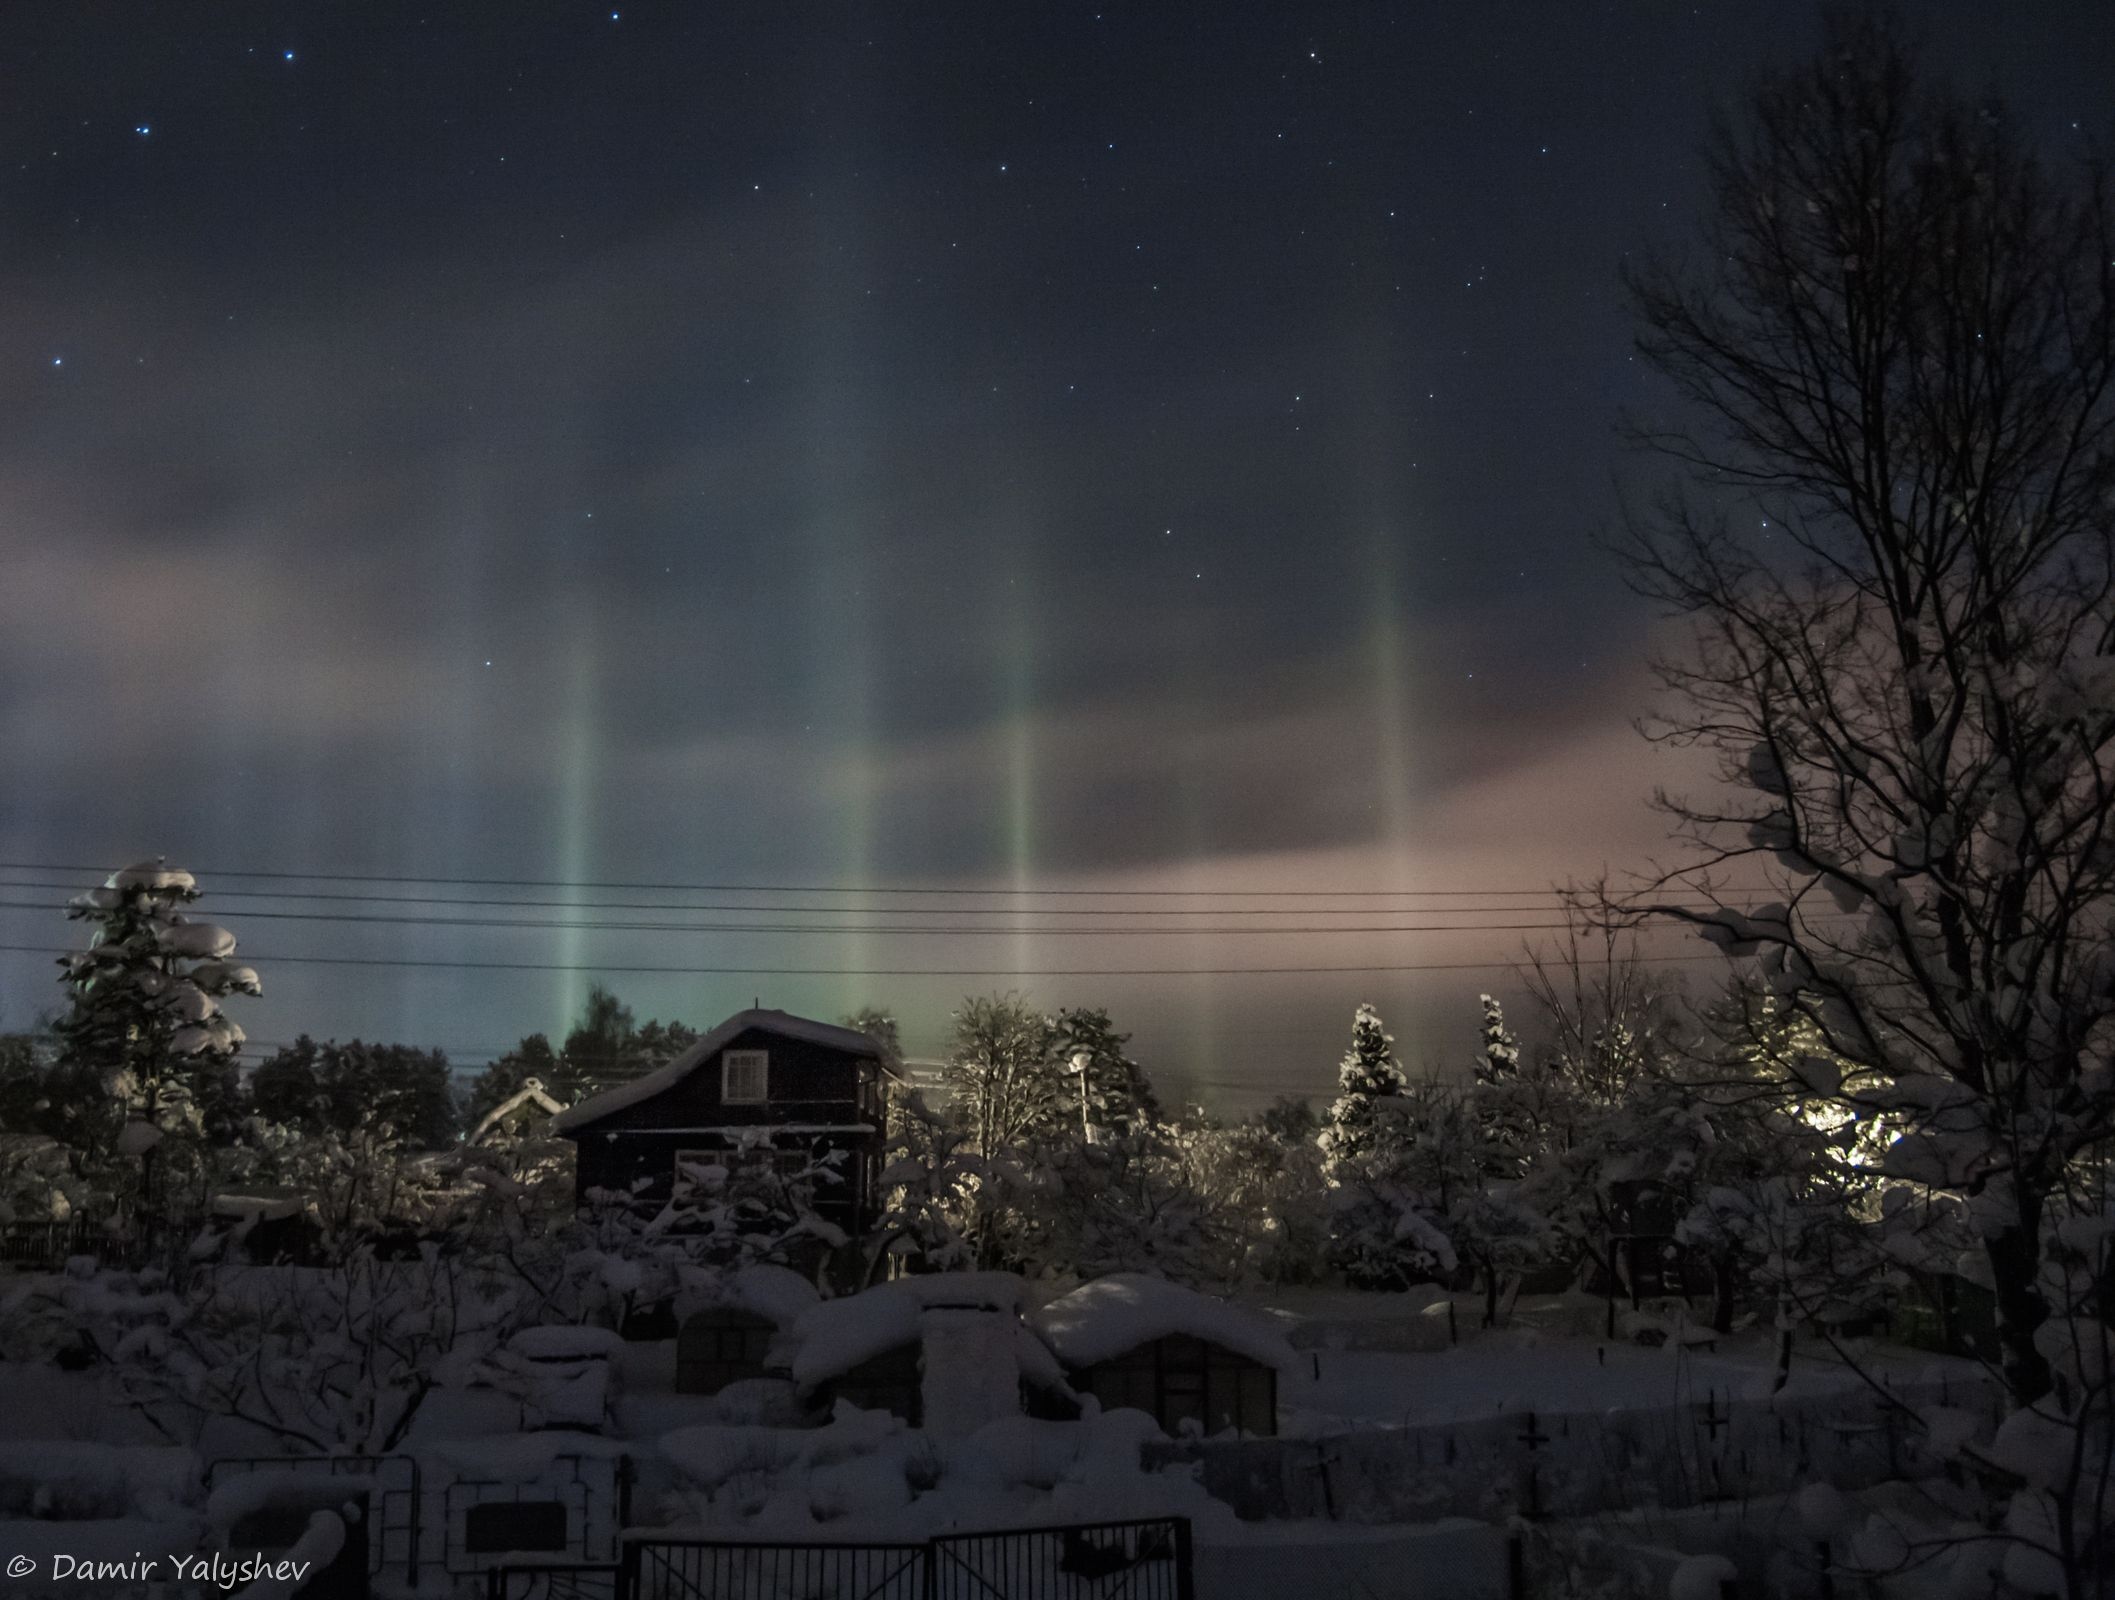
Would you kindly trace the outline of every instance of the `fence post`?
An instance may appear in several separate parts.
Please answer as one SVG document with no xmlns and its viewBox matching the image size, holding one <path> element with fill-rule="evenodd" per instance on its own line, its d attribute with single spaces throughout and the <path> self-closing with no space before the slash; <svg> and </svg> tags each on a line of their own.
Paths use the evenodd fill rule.
<svg viewBox="0 0 2115 1600">
<path fill-rule="evenodd" d="M 638 1573 L 641 1548 L 638 1542 L 621 1538 L 621 1548 L 618 1569 L 615 1581 L 615 1591 L 614 1600 L 632 1600 L 638 1593 Z"/>
<path fill-rule="evenodd" d="M 425 1532 L 425 1486 L 419 1482 L 419 1456 L 403 1456 L 410 1465 L 410 1551 L 404 1563 L 410 1570 L 405 1574 L 413 1590 L 419 1588 L 419 1541 Z"/>
<path fill-rule="evenodd" d="M 1192 1526 L 1189 1517 L 1175 1518 L 1176 1580 L 1176 1600 L 1194 1600 L 1194 1584 Z"/>
<path fill-rule="evenodd" d="M 938 1540 L 936 1536 L 925 1540 L 920 1553 L 921 1571 L 921 1593 L 925 1600 L 937 1600 L 938 1586 Z"/>
</svg>

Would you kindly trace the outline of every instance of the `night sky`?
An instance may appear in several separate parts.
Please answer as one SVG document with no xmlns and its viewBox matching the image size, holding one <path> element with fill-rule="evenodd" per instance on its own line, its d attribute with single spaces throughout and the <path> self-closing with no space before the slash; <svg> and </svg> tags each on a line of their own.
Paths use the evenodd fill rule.
<svg viewBox="0 0 2115 1600">
<path fill-rule="evenodd" d="M 1380 1003 L 1411 1059 L 1462 1057 L 1501 962 L 1551 920 L 1550 881 L 1642 864 L 1662 835 L 1645 794 L 1683 772 L 1632 734 L 1653 622 L 1591 542 L 1629 473 L 1613 422 L 1664 400 L 1631 356 L 1618 265 L 1695 227 L 1704 123 L 1761 66 L 1807 50 L 1815 19 L 1792 3 L 1008 5 L 252 4 L 14 7 L 0 110 L 0 874 L 0 1027 L 58 1003 L 50 954 L 75 932 L 47 907 L 119 863 L 160 853 L 194 868 L 268 990 L 237 1013 L 261 1049 L 301 1031 L 442 1046 L 466 1066 L 567 1015 L 598 971 L 640 1012 L 707 1024 L 752 999 L 824 1016 L 878 1002 L 930 1053 L 962 993 L 1017 987 L 1044 1003 L 1105 1003 L 1167 1088 L 1243 1109 L 1262 1093 L 1325 1087 L 1358 1000 Z M 2115 7 L 1953 0 L 1909 7 L 1942 70 L 2005 93 L 2053 150 L 2080 153 L 2106 125 Z M 856 894 L 874 887 L 1244 891 L 1212 898 Z M 1437 966 L 1448 970 L 1107 976 L 1052 971 Z M 692 931 L 796 921 L 868 932 Z"/>
</svg>

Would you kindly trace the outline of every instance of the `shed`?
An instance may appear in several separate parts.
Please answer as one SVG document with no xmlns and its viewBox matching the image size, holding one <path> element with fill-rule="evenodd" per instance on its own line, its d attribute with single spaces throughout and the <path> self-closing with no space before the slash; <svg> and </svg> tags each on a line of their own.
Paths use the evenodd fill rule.
<svg viewBox="0 0 2115 1600">
<path fill-rule="evenodd" d="M 677 1333 L 675 1388 L 680 1393 L 716 1394 L 732 1383 L 767 1377 L 772 1344 L 799 1316 L 820 1302 L 813 1284 L 788 1268 L 759 1262 L 730 1273 L 711 1273 L 692 1268 L 682 1269 L 683 1286 L 676 1297 Z"/>
<path fill-rule="evenodd" d="M 1055 1356 L 1022 1317 L 1025 1291 L 1021 1278 L 1007 1273 L 964 1272 L 902 1278 L 841 1299 L 820 1303 L 798 1318 L 772 1351 L 771 1363 L 789 1372 L 803 1398 L 826 1405 L 841 1399 L 861 1408 L 890 1412 L 910 1424 L 948 1435 L 966 1434 L 996 1417 L 1019 1415 L 1030 1394 L 1070 1401 L 1070 1392 Z"/>
<path fill-rule="evenodd" d="M 1092 1281 L 1046 1305 L 1033 1322 L 1080 1392 L 1093 1395 L 1105 1410 L 1128 1408 L 1148 1412 L 1171 1436 L 1193 1427 L 1208 1435 L 1232 1429 L 1262 1437 L 1276 1434 L 1278 1377 L 1298 1359 L 1282 1333 L 1263 1317 L 1224 1300 L 1141 1274 L 1117 1274 Z"/>
</svg>

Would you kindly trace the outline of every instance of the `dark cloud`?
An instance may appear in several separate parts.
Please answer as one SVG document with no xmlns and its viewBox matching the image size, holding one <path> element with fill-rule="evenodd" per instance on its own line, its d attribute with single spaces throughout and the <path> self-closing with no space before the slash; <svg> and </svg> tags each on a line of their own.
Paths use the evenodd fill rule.
<svg viewBox="0 0 2115 1600">
<path fill-rule="evenodd" d="M 1638 858 L 1654 837 L 1638 799 L 1657 768 L 1628 732 L 1648 625 L 1587 538 L 1612 512 L 1612 419 L 1642 388 L 1614 290 L 1618 260 L 1686 228 L 1699 194 L 1694 150 L 1709 104 L 1760 59 L 1802 46 L 1779 6 L 1481 7 L 663 7 L 435 13 L 374 5 L 215 5 L 211 17 L 48 7 L 11 39 L 24 89 L 0 114 L 0 557 L 0 842 L 12 860 L 118 860 L 161 849 L 207 865 L 537 877 L 1514 887 Z M 286 968 L 259 1032 L 362 1032 L 482 1046 L 555 1021 L 579 980 Z M 1258 1040 L 1334 1027 L 1364 986 L 1353 977 L 1223 993 L 1111 979 L 1105 997 L 1199 1079 L 1285 1068 Z M 2056 4 L 1989 12 L 1961 1 L 1926 10 L 1942 62 L 1998 73 L 2057 137 L 2097 103 L 2109 18 Z M 500 936 L 282 926 L 249 936 L 258 948 L 645 964 L 850 965 L 847 942 Z M 1162 964 L 1491 959 L 1518 948 L 1515 937 L 1161 945 Z M 865 965 L 1129 963 L 1126 947 L 977 941 L 861 945 Z M 633 979 L 643 1007 L 706 1021 L 745 981 Z M 1389 995 L 1427 1021 L 1484 978 L 1399 979 Z M 898 985 L 915 1041 L 934 1039 L 955 980 Z M 7 957 L 0 992 L 11 1018 L 46 1003 L 44 968 Z M 824 1009 L 884 986 L 788 979 L 781 1000 Z M 15 942 L 50 941 L 52 919 L 9 914 Z"/>
</svg>

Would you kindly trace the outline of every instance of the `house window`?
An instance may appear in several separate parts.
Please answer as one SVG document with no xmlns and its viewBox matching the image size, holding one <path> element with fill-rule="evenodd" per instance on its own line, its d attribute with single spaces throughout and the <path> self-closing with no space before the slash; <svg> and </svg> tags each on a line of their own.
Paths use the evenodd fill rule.
<svg viewBox="0 0 2115 1600">
<path fill-rule="evenodd" d="M 793 1179 L 806 1171 L 814 1159 L 807 1150 L 772 1147 L 754 1147 L 744 1152 L 741 1158 L 745 1166 L 760 1173 L 769 1173 L 781 1179 Z"/>
<path fill-rule="evenodd" d="M 763 1104 L 767 1099 L 768 1053 L 762 1050 L 730 1050 L 723 1053 L 722 1103 L 727 1104 Z"/>
<path fill-rule="evenodd" d="M 516 1502 L 490 1502 L 469 1507 L 465 1513 L 464 1548 L 467 1553 L 482 1554 L 500 1552 L 563 1552 L 569 1548 L 567 1507 L 560 1501 L 520 1501 Z"/>
</svg>

